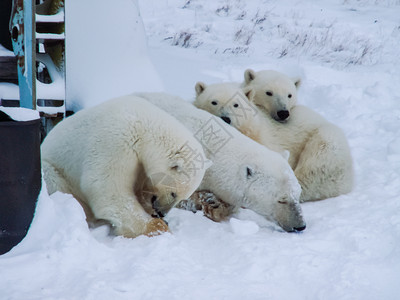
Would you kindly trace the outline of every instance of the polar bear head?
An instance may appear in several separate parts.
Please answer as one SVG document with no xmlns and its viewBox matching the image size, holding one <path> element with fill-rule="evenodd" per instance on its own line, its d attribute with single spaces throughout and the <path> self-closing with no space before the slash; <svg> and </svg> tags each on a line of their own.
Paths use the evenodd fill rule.
<svg viewBox="0 0 400 300">
<path fill-rule="evenodd" d="M 207 159 L 201 145 L 186 128 L 175 119 L 170 121 L 169 126 L 158 127 L 155 134 L 147 125 L 147 133 L 154 137 L 152 144 L 143 138 L 143 144 L 140 157 L 141 165 L 141 170 L 138 170 L 138 176 L 142 181 L 135 192 L 138 196 L 140 202 L 146 211 L 154 217 L 162 217 L 181 200 L 186 199 L 195 191 L 201 182 L 207 168 L 211 165 L 211 161 Z M 176 128 L 172 133 L 171 128 Z M 173 124 L 176 120 L 177 124 Z"/>
<path fill-rule="evenodd" d="M 253 98 L 254 91 L 250 89 L 245 94 L 238 84 L 232 83 L 220 83 L 208 85 L 202 82 L 197 82 L 195 87 L 196 93 L 196 98 L 193 104 L 197 107 L 219 117 L 228 124 L 242 131 L 249 123 L 248 121 L 257 113 L 257 109 L 249 102 L 249 98 Z"/>
<path fill-rule="evenodd" d="M 213 153 L 212 158 L 213 164 L 206 172 L 200 188 L 210 190 L 218 197 L 224 201 L 236 207 L 248 208 L 254 211 L 280 226 L 287 231 L 300 231 L 306 228 L 299 202 L 301 188 L 296 178 L 285 157 L 279 153 L 272 151 L 234 130 L 228 125 L 219 120 L 218 125 L 221 130 L 227 130 L 233 137 L 217 151 Z"/>
<path fill-rule="evenodd" d="M 290 117 L 290 113 L 293 106 L 296 105 L 297 99 L 297 90 L 301 83 L 301 79 L 299 78 L 292 79 L 282 73 L 271 70 L 267 70 L 256 72 L 250 69 L 247 69 L 244 74 L 244 80 L 243 87 L 253 89 L 255 93 L 254 96 L 254 103 L 268 114 L 274 119 L 281 122 L 285 121 Z"/>
<path fill-rule="evenodd" d="M 143 184 L 142 193 L 143 200 L 141 202 L 146 211 L 154 217 L 162 217 L 166 215 L 170 209 L 176 205 L 180 201 L 189 197 L 197 188 L 200 184 L 206 170 L 211 163 L 205 157 L 204 153 L 200 145 L 192 145 L 184 144 L 177 152 L 167 154 L 168 162 L 162 161 L 158 157 L 153 159 L 156 167 L 146 171 L 146 178 Z M 191 153 L 191 151 L 196 151 L 196 153 Z"/>
<path fill-rule="evenodd" d="M 241 207 L 250 209 L 265 217 L 268 220 L 277 224 L 286 231 L 291 232 L 304 230 L 306 226 L 299 201 L 301 192 L 301 188 L 292 170 L 285 159 L 278 153 L 270 150 L 256 143 L 252 143 L 251 147 L 252 151 L 242 152 L 235 160 L 240 159 L 241 164 L 237 164 L 237 170 L 230 168 L 230 172 L 236 173 L 235 179 L 231 181 L 228 185 L 231 195 L 235 193 Z"/>
</svg>

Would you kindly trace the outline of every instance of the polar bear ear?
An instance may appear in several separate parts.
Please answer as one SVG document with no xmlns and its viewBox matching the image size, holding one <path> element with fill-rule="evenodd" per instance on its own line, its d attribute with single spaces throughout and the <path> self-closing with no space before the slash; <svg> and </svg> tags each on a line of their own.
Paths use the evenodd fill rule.
<svg viewBox="0 0 400 300">
<path fill-rule="evenodd" d="M 245 95 L 250 102 L 253 102 L 255 94 L 255 93 L 254 89 L 248 87 L 244 87 L 246 88 L 243 88 L 243 91 Z"/>
<path fill-rule="evenodd" d="M 245 83 L 248 84 L 253 80 L 254 80 L 256 76 L 255 72 L 251 69 L 247 69 L 244 74 Z"/>
<path fill-rule="evenodd" d="M 199 96 L 206 88 L 206 84 L 202 82 L 197 82 L 195 86 L 196 96 Z"/>
<path fill-rule="evenodd" d="M 294 83 L 296 87 L 296 89 L 299 89 L 300 85 L 301 87 L 301 82 L 302 82 L 300 77 L 294 77 L 296 78 L 292 78 L 292 80 Z"/>
<path fill-rule="evenodd" d="M 290 152 L 287 150 L 285 150 L 280 153 L 285 160 L 288 161 L 290 157 Z"/>
</svg>

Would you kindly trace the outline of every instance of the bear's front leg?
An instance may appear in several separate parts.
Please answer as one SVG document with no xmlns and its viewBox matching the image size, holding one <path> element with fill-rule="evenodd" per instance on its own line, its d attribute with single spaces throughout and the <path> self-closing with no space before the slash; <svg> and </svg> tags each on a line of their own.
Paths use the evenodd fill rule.
<svg viewBox="0 0 400 300">
<path fill-rule="evenodd" d="M 88 203 L 96 219 L 105 220 L 111 224 L 114 234 L 123 236 L 127 238 L 134 238 L 140 235 L 154 236 L 169 231 L 167 224 L 161 219 L 151 217 L 142 207 L 134 195 L 126 195 L 116 194 L 106 197 L 97 193 L 96 197 L 89 199 Z"/>
</svg>

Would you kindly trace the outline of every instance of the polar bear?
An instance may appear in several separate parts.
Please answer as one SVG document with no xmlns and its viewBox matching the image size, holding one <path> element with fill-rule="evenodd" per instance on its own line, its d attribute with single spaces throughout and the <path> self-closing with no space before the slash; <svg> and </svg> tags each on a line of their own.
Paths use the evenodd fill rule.
<svg viewBox="0 0 400 300">
<path fill-rule="evenodd" d="M 242 134 L 234 128 L 207 112 L 196 108 L 193 104 L 178 97 L 161 93 L 143 93 L 139 95 L 172 115 L 188 128 L 200 142 L 205 150 L 207 159 L 212 160 L 212 165 L 207 170 L 197 191 L 209 191 L 224 202 L 236 207 L 248 208 L 254 211 L 280 226 L 288 232 L 304 230 L 306 226 L 299 202 L 301 188 L 295 176 L 286 159 L 279 153 L 271 151 Z"/>
<path fill-rule="evenodd" d="M 268 114 L 274 119 L 281 122 L 285 121 L 290 117 L 291 109 L 297 104 L 297 90 L 301 84 L 301 78 L 290 78 L 282 73 L 274 70 L 266 70 L 255 73 L 252 69 L 247 69 L 244 74 L 245 80 L 242 85 L 243 87 L 252 88 L 254 91 L 254 95 L 253 100 L 255 105 Z"/>
<path fill-rule="evenodd" d="M 59 123 L 48 135 L 41 146 L 42 162 L 45 180 L 50 194 L 59 191 L 72 194 L 83 206 L 89 222 L 100 220 L 104 220 L 110 223 L 115 234 L 130 238 L 143 234 L 151 236 L 161 232 L 168 231 L 168 227 L 161 218 L 179 201 L 188 197 L 194 192 L 201 182 L 208 163 L 195 161 L 188 156 L 194 151 L 204 158 L 204 152 L 202 146 L 184 126 L 168 114 L 143 99 L 131 95 L 110 100 L 92 108 L 80 111 Z"/>
<path fill-rule="evenodd" d="M 276 121 L 273 114 L 267 114 L 261 109 L 255 99 L 256 94 L 253 89 L 245 87 L 243 91 L 239 84 L 227 83 L 209 85 L 199 82 L 195 85 L 196 97 L 194 105 L 219 117 L 256 141 L 274 151 L 281 152 L 286 150 L 290 152 L 289 162 L 302 188 L 300 202 L 319 200 L 337 196 L 351 191 L 353 182 L 352 159 L 347 141 L 342 131 L 336 126 L 328 122 L 321 116 L 307 107 L 298 105 L 290 109 L 291 118 L 286 118 L 284 123 Z M 276 94 L 271 83 L 268 88 L 268 92 Z M 291 91 L 292 95 L 289 99 L 296 99 L 295 93 Z M 286 88 L 280 88 L 279 92 Z M 284 106 L 289 110 L 289 106 Z"/>
</svg>

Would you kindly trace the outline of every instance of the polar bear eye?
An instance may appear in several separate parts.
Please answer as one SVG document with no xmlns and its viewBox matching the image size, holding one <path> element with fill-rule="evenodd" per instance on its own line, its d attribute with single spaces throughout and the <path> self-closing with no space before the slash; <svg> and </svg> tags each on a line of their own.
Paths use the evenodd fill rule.
<svg viewBox="0 0 400 300">
<path fill-rule="evenodd" d="M 279 204 L 288 204 L 288 202 L 283 200 L 278 201 Z"/>
<path fill-rule="evenodd" d="M 288 98 L 292 98 L 292 94 L 288 94 Z"/>
<path fill-rule="evenodd" d="M 236 102 L 233 106 L 236 108 L 239 107 L 239 106 Z"/>
<path fill-rule="evenodd" d="M 265 93 L 269 96 L 273 96 L 273 92 L 269 91 L 268 91 Z"/>
<path fill-rule="evenodd" d="M 211 102 L 212 105 L 217 105 L 218 103 L 218 102 L 214 100 L 214 101 Z"/>
<path fill-rule="evenodd" d="M 177 197 L 176 193 L 172 192 L 171 191 L 171 195 L 174 199 L 175 198 Z"/>
</svg>

